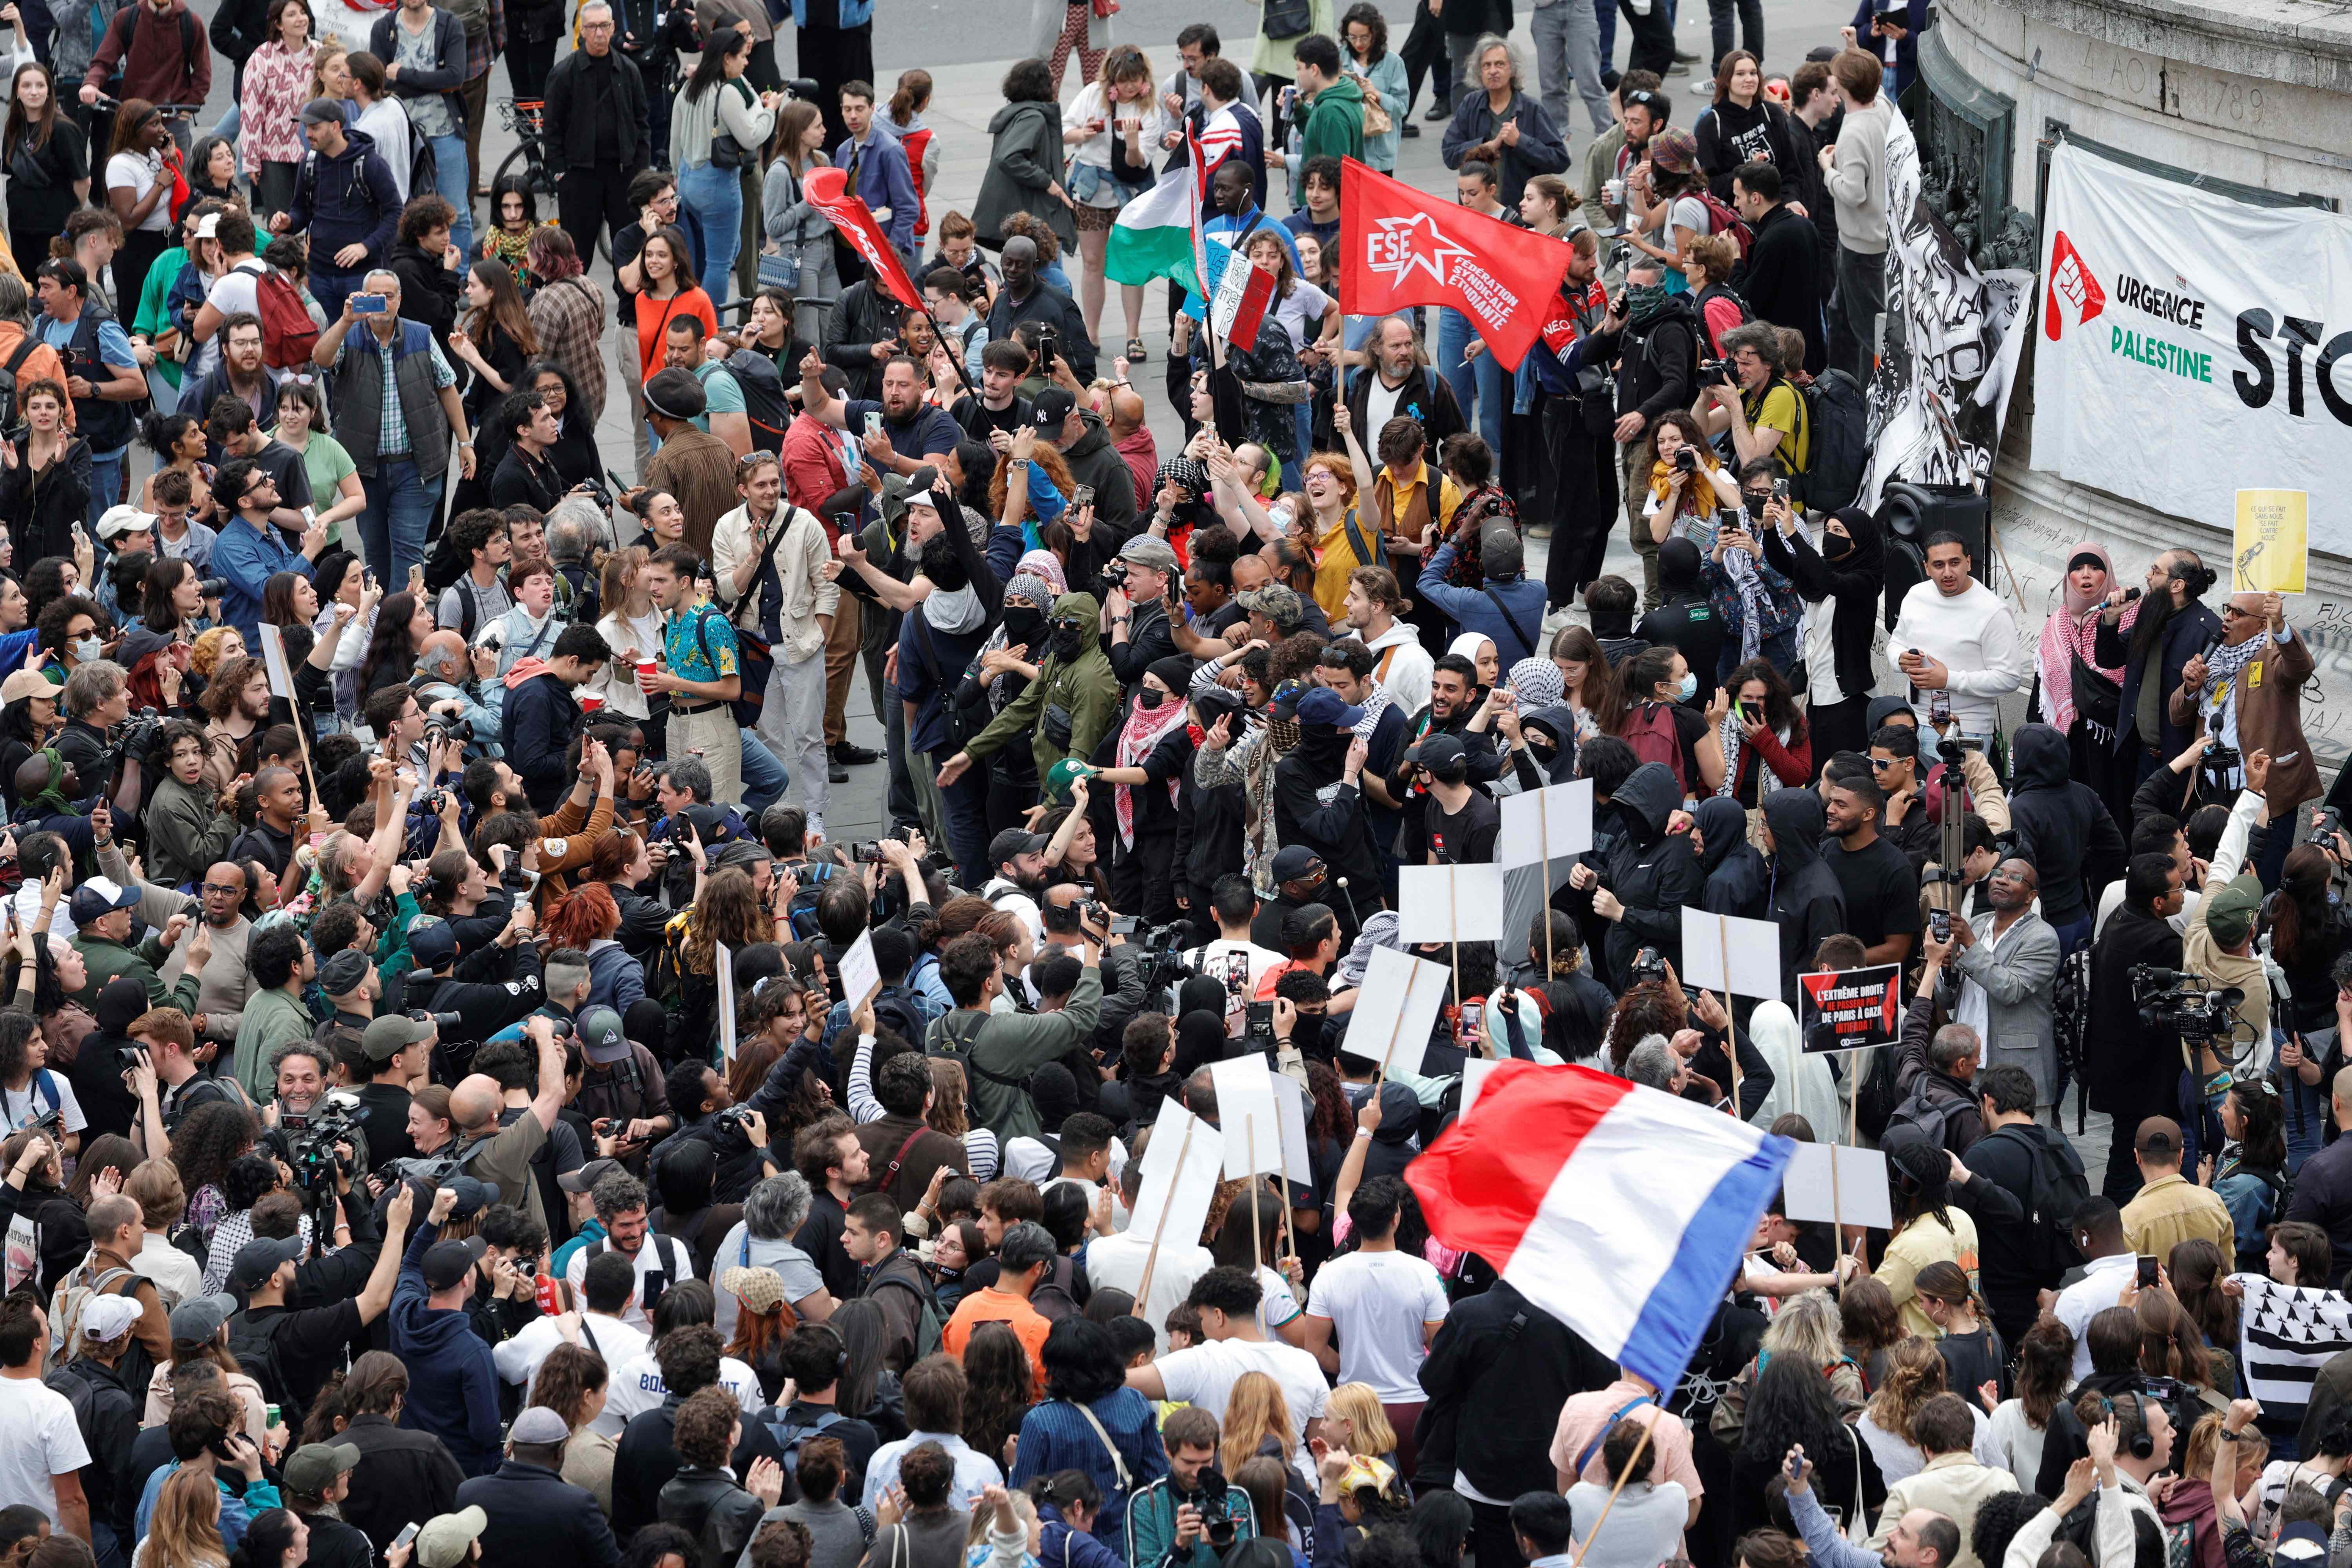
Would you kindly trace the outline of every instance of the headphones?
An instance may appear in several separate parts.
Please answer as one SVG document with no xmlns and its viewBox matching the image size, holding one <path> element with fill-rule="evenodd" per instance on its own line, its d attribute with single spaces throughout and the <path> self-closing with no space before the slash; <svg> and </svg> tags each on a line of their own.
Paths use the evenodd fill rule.
<svg viewBox="0 0 2352 1568">
<path fill-rule="evenodd" d="M 2146 1399 L 2144 1394 L 2135 1392 L 2128 1395 L 2134 1403 L 2135 1412 L 2138 1418 L 2138 1427 L 2123 1450 L 2135 1459 L 2147 1460 L 2153 1457 L 2154 1442 L 2146 1414 Z M 2116 1406 L 2114 1400 L 2103 1395 L 2101 1399 L 2102 1407 L 2111 1418 L 2115 1415 Z"/>
</svg>

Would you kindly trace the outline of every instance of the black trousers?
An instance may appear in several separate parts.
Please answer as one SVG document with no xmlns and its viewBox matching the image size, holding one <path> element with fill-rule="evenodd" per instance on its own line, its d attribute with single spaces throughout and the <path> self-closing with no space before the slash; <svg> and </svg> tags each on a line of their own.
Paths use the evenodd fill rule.
<svg viewBox="0 0 2352 1568">
<path fill-rule="evenodd" d="M 1817 779 L 1828 758 L 1839 751 L 1865 752 L 1869 737 L 1867 711 L 1871 698 L 1862 694 L 1834 704 L 1808 705 L 1807 724 L 1812 750 L 1814 775 Z"/>
<path fill-rule="evenodd" d="M 572 237 L 585 269 L 593 266 L 600 230 L 608 226 L 614 236 L 639 216 L 627 205 L 627 192 L 634 172 L 616 164 L 599 164 L 590 168 L 564 170 L 556 179 L 560 226 Z"/>
<path fill-rule="evenodd" d="M 1581 397 L 1547 396 L 1541 407 L 1541 439 L 1548 457 L 1552 537 L 1546 574 L 1548 605 L 1554 607 L 1572 605 L 1586 584 L 1599 575 L 1617 512 L 1614 451 L 1610 436 L 1589 434 Z"/>
<path fill-rule="evenodd" d="M 1408 70 L 1409 89 L 1404 112 L 1408 115 L 1416 107 L 1424 78 L 1433 72 L 1441 96 L 1444 95 L 1449 74 L 1445 35 L 1440 20 L 1429 14 L 1425 2 L 1417 5 L 1411 31 L 1397 53 Z"/>
<path fill-rule="evenodd" d="M 1631 39 L 1627 69 L 1649 69 L 1663 76 L 1674 62 L 1674 34 L 1662 0 L 1654 0 L 1646 15 L 1636 15 L 1625 0 L 1619 0 L 1620 12 L 1627 23 Z"/>
<path fill-rule="evenodd" d="M 553 61 L 557 40 L 552 37 L 539 41 L 510 36 L 504 56 L 509 70 L 515 98 L 525 100 L 542 99 L 547 76 Z"/>
<path fill-rule="evenodd" d="M 826 125 L 826 145 L 835 148 L 848 134 L 839 106 L 839 89 L 849 80 L 875 81 L 871 22 L 848 29 L 803 26 L 796 32 L 799 75 L 816 83 L 816 101 Z"/>
<path fill-rule="evenodd" d="M 1709 0 L 1712 50 L 1711 64 L 1718 68 L 1723 57 L 1733 50 L 1735 12 L 1738 34 L 1738 47 L 1762 59 L 1764 47 L 1764 26 L 1761 0 Z"/>
</svg>

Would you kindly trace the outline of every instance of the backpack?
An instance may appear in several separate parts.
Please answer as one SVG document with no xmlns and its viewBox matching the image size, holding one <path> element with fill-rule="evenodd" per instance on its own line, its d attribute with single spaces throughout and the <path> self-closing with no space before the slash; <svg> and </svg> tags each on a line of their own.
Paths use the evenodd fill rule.
<svg viewBox="0 0 2352 1568">
<path fill-rule="evenodd" d="M 1031 1305 L 1050 1321 L 1058 1322 L 1080 1316 L 1082 1309 L 1075 1295 L 1073 1288 L 1076 1268 L 1075 1259 L 1067 1255 L 1058 1255 L 1032 1291 Z"/>
<path fill-rule="evenodd" d="M 235 270 L 256 278 L 257 310 L 262 324 L 265 364 L 276 370 L 309 364 L 320 332 L 302 302 L 299 291 L 278 268 L 257 262 L 239 265 Z"/>
<path fill-rule="evenodd" d="M 831 862 L 815 860 L 793 868 L 802 884 L 788 905 L 787 912 L 794 942 L 810 942 L 821 934 L 817 921 L 816 906 L 819 893 L 825 883 L 830 880 L 835 868 Z"/>
<path fill-rule="evenodd" d="M 1889 1116 L 1889 1125 L 1907 1125 L 1916 1128 L 1937 1149 L 1946 1148 L 1946 1134 L 1954 1101 L 1948 1092 L 1937 1092 L 1940 1088 L 1930 1076 L 1923 1073 Z"/>
<path fill-rule="evenodd" d="M 1854 503 L 1870 454 L 1867 398 L 1864 388 L 1844 371 L 1833 369 L 1798 387 L 1809 429 L 1808 467 L 1797 479 L 1801 500 L 1812 511 L 1835 511 Z"/>
<path fill-rule="evenodd" d="M 1627 713 L 1622 736 L 1633 750 L 1638 763 L 1662 763 L 1673 772 L 1679 797 L 1689 793 L 1685 769 L 1684 748 L 1671 710 L 1672 704 L 1644 701 Z"/>
<path fill-rule="evenodd" d="M 779 1407 L 771 1406 L 768 1415 L 762 1418 L 781 1455 L 781 1463 L 787 1473 L 796 1476 L 799 1453 L 802 1445 L 810 1438 L 820 1436 L 832 1426 L 845 1422 L 851 1418 L 833 1410 L 823 1411 L 814 1423 L 785 1421 Z"/>
<path fill-rule="evenodd" d="M 2081 1158 L 2063 1136 L 2037 1126 L 2032 1128 L 2002 1129 L 1996 1136 L 2014 1131 L 2021 1135 L 2032 1131 L 2027 1192 L 2023 1194 L 2028 1229 L 2024 1247 L 2029 1262 L 2037 1272 L 2053 1279 L 2083 1261 L 2072 1237 L 2073 1215 L 2091 1194 Z"/>
<path fill-rule="evenodd" d="M 459 21 L 466 36 L 470 39 L 478 40 L 488 37 L 490 30 L 488 0 L 442 0 L 439 8 L 447 12 Z"/>
<path fill-rule="evenodd" d="M 1893 1047 L 1881 1047 L 1872 1053 L 1873 1060 L 1865 1077 L 1856 1089 L 1856 1114 L 1860 1130 L 1874 1142 L 1882 1137 L 1902 1096 L 1897 1088 L 1898 1051 Z"/>
<path fill-rule="evenodd" d="M 17 385 L 19 370 L 35 348 L 41 346 L 31 331 L 26 331 L 17 348 L 0 365 L 0 429 L 14 428 L 17 422 Z"/>
<path fill-rule="evenodd" d="M 257 1324 L 249 1316 L 249 1310 L 236 1312 L 228 1321 L 228 1349 L 236 1358 L 241 1370 L 257 1383 L 264 1401 L 279 1405 L 291 1426 L 300 1415 L 288 1398 L 289 1384 L 278 1353 L 278 1328 L 290 1320 L 292 1313 L 283 1311 Z"/>
<path fill-rule="evenodd" d="M 775 363 L 767 356 L 749 350 L 738 350 L 724 360 L 724 368 L 734 377 L 741 391 L 755 450 L 780 453 L 785 428 L 794 416 L 786 399 L 783 379 Z"/>
<path fill-rule="evenodd" d="M 93 1279 L 89 1275 L 96 1259 L 94 1255 L 60 1279 L 49 1305 L 51 1346 L 58 1361 L 70 1361 L 79 1354 L 82 1343 L 80 1329 L 81 1318 L 92 1300 L 100 1295 L 122 1293 L 110 1288 L 127 1279 L 135 1282 L 139 1277 L 129 1268 L 110 1268 Z"/>
<path fill-rule="evenodd" d="M 918 995 L 906 986 L 885 984 L 876 995 L 873 1006 L 877 1026 L 889 1028 L 908 1043 L 919 1041 L 929 1023 Z"/>
<path fill-rule="evenodd" d="M 205 57 L 204 45 L 199 39 L 195 22 L 191 11 L 184 7 L 177 15 L 184 59 L 191 64 Z M 147 6 L 132 5 L 131 19 L 127 22 L 121 60 L 118 62 L 118 78 L 121 68 L 132 56 L 140 26 L 146 18 Z"/>
<path fill-rule="evenodd" d="M 1708 212 L 1710 235 L 1728 235 L 1734 238 L 1742 262 L 1748 258 L 1755 240 L 1752 229 L 1729 205 L 1708 190 L 1703 188 L 1694 194 Z"/>
</svg>

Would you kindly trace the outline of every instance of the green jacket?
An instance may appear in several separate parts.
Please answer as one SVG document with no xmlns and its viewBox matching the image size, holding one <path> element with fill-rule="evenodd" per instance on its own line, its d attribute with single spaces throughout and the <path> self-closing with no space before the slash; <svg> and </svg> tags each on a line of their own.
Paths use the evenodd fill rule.
<svg viewBox="0 0 2352 1568">
<path fill-rule="evenodd" d="M 1301 157 L 1310 159 L 1321 153 L 1361 160 L 1364 151 L 1363 112 L 1364 101 L 1358 79 L 1344 74 L 1315 96 L 1301 131 Z"/>
<path fill-rule="evenodd" d="M 266 1103 L 274 1093 L 274 1072 L 269 1059 L 279 1047 L 290 1041 L 311 1039 L 316 1022 L 299 998 L 279 988 L 258 991 L 247 1002 L 233 1050 L 233 1074 L 257 1105 Z"/>
<path fill-rule="evenodd" d="M 1036 1137 L 1044 1129 L 1025 1080 L 1038 1067 L 1061 1058 L 1087 1039 L 1097 1025 L 1101 997 L 1101 970 L 1088 963 L 1062 1009 L 1045 1014 L 981 1013 L 960 1008 L 935 1020 L 927 1030 L 926 1049 L 932 1054 L 956 1057 L 966 1066 L 975 1122 L 995 1131 L 1001 1143 L 1018 1136 Z"/>
<path fill-rule="evenodd" d="M 95 1015 L 98 995 L 110 980 L 125 976 L 136 980 L 145 988 L 151 1007 L 176 1006 L 193 1016 L 196 1009 L 197 976 L 184 973 L 177 988 L 166 988 L 157 971 L 167 956 L 153 931 L 137 950 L 79 931 L 69 943 L 84 959 L 88 975 L 86 986 L 74 997 Z"/>
<path fill-rule="evenodd" d="M 233 815 L 218 810 L 213 795 L 200 784 L 193 789 L 168 773 L 149 799 L 144 817 L 150 838 L 150 857 L 157 883 L 173 888 L 201 879 L 211 864 L 222 859 L 240 830 Z"/>
<path fill-rule="evenodd" d="M 1089 634 L 1080 655 L 1073 660 L 1049 654 L 1035 679 L 963 748 L 975 762 L 986 758 L 1024 731 L 1032 731 L 1032 750 L 1041 774 L 1066 754 L 1086 761 L 1118 721 L 1121 704 L 1120 682 L 1097 637 Z M 1100 615 L 1099 602 L 1090 594 L 1071 593 L 1055 599 L 1055 616 L 1077 616 L 1092 626 Z M 1061 707 L 1070 715 L 1071 739 L 1067 749 L 1054 745 L 1045 736 L 1043 720 L 1048 705 Z"/>
</svg>

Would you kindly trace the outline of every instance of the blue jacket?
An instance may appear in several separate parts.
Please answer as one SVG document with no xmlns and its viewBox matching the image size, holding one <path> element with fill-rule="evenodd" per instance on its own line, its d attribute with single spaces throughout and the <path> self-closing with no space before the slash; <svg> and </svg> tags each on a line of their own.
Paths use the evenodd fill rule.
<svg viewBox="0 0 2352 1568">
<path fill-rule="evenodd" d="M 1088 1532 L 1074 1530 L 1052 1503 L 1040 1501 L 1036 1506 L 1042 1523 L 1040 1547 L 1036 1561 L 1049 1568 L 1128 1568 L 1125 1560 L 1118 1551 Z"/>
<path fill-rule="evenodd" d="M 258 626 L 264 590 L 269 576 L 289 570 L 307 578 L 312 575 L 313 563 L 288 543 L 281 531 L 274 527 L 257 528 L 240 517 L 226 521 L 213 553 L 212 572 L 224 580 L 223 616 L 225 623 L 236 628 L 249 649 L 259 650 Z"/>
<path fill-rule="evenodd" d="M 1501 668 L 1507 673 L 1518 659 L 1540 654 L 1545 646 L 1541 629 L 1546 605 L 1546 589 L 1543 582 L 1525 577 L 1505 582 L 1489 581 L 1484 588 L 1465 588 L 1446 581 L 1455 553 L 1454 542 L 1448 542 L 1428 561 L 1419 580 L 1418 592 L 1423 602 L 1437 608 L 1457 624 L 1461 631 L 1478 633 L 1495 641 Z"/>
<path fill-rule="evenodd" d="M 872 17 L 874 0 L 839 0 L 837 10 L 837 29 L 845 31 L 868 26 Z M 795 29 L 807 28 L 807 0 L 792 0 L 791 8 Z"/>
<path fill-rule="evenodd" d="M 422 1267 L 424 1254 L 440 1236 L 436 1224 L 420 1224 L 404 1256 L 390 1310 L 391 1349 L 410 1370 L 412 1382 L 400 1426 L 438 1436 L 468 1476 L 487 1475 L 497 1469 L 501 1458 L 500 1385 L 489 1346 L 478 1336 L 463 1309 L 432 1310 Z"/>
<path fill-rule="evenodd" d="M 834 153 L 834 166 L 846 169 L 854 154 L 857 160 L 855 193 L 872 209 L 888 207 L 891 215 L 885 227 L 886 236 L 903 258 L 915 256 L 913 227 L 919 206 L 906 153 L 896 137 L 877 118 L 869 128 L 869 139 L 861 152 L 852 140 L 845 140 Z M 805 1 L 796 0 L 796 13 Z"/>
<path fill-rule="evenodd" d="M 507 691 L 502 707 L 502 739 L 508 763 L 522 780 L 533 808 L 542 813 L 554 810 L 570 779 L 565 764 L 566 749 L 585 718 L 569 687 L 551 673 L 541 673 Z"/>
<path fill-rule="evenodd" d="M 1063 1399 L 1046 1399 L 1031 1407 L 1021 1423 L 1021 1440 L 1008 1483 L 1018 1488 L 1033 1478 L 1075 1468 L 1087 1474 L 1102 1490 L 1105 1501 L 1091 1532 L 1105 1546 L 1121 1542 L 1129 1495 L 1168 1473 L 1167 1453 L 1158 1437 L 1157 1415 L 1150 1402 L 1133 1389 L 1118 1389 L 1087 1405 L 1108 1434 L 1127 1469 L 1129 1487 L 1123 1489 L 1109 1451 L 1076 1405 Z M 1048 1552 L 1040 1558 L 1050 1564 L 1059 1558 Z"/>
<path fill-rule="evenodd" d="M 253 1513 L 283 1506 L 276 1487 L 266 1481 L 248 1484 L 242 1495 L 231 1490 L 226 1482 L 216 1480 L 220 1500 L 217 1525 L 226 1547 L 233 1552 L 243 1540 Z M 181 1468 L 176 1459 L 152 1472 L 144 1488 L 134 1516 L 137 1538 L 143 1540 L 149 1532 L 152 1513 L 163 1484 Z"/>
<path fill-rule="evenodd" d="M 296 192 L 288 215 L 292 231 L 309 230 L 314 270 L 346 277 L 383 262 L 396 234 L 402 205 L 393 174 L 366 132 L 347 129 L 345 152 L 331 159 L 314 150 L 306 153 L 299 170 Z M 364 246 L 368 255 L 359 267 L 345 270 L 332 260 L 337 252 L 354 242 Z"/>
<path fill-rule="evenodd" d="M 1135 1568 L 1220 1568 L 1222 1555 L 1202 1533 L 1187 1552 L 1180 1552 L 1175 1543 L 1175 1514 L 1180 1502 L 1198 1499 L 1205 1512 L 1213 1511 L 1203 1494 L 1192 1493 L 1179 1499 L 1171 1477 L 1163 1476 L 1130 1495 L 1125 1519 L 1126 1559 Z M 1234 1524 L 1236 1543 L 1258 1535 L 1250 1496 L 1239 1487 L 1228 1487 L 1222 1508 L 1226 1519 Z"/>
</svg>

